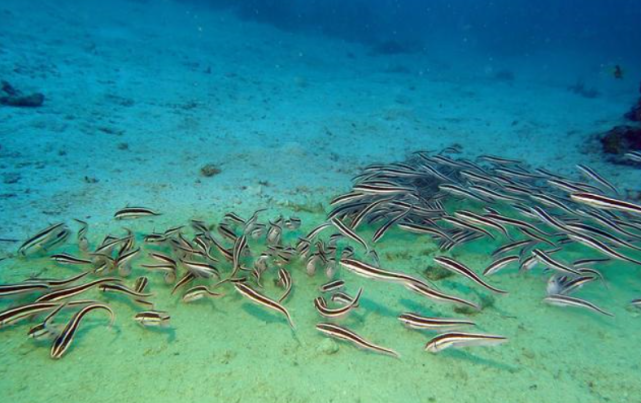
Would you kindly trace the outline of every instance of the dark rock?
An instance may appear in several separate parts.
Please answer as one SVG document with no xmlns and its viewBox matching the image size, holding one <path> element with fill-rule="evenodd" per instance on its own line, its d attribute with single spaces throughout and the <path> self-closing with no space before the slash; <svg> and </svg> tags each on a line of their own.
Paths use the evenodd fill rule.
<svg viewBox="0 0 641 403">
<path fill-rule="evenodd" d="M 0 104 L 3 105 L 17 107 L 38 107 L 42 105 L 45 99 L 44 95 L 41 93 L 33 93 L 25 95 L 6 81 L 2 81 L 0 89 Z"/>
<path fill-rule="evenodd" d="M 216 165 L 211 163 L 203 166 L 200 171 L 202 176 L 209 177 L 211 177 L 219 174 L 222 172 L 220 168 Z"/>
<path fill-rule="evenodd" d="M 625 113 L 624 117 L 629 120 L 637 122 L 641 122 L 641 97 L 640 97 L 635 105 L 632 106 L 630 110 L 626 113 Z M 641 86 L 640 84 L 639 92 L 641 93 Z"/>
<path fill-rule="evenodd" d="M 18 183 L 21 179 L 21 175 L 18 173 L 5 173 L 3 176 L 3 183 L 6 184 L 13 184 Z"/>
<path fill-rule="evenodd" d="M 638 103 L 631 108 L 624 116 L 626 119 L 637 122 L 641 122 L 641 98 Z"/>
<path fill-rule="evenodd" d="M 5 81 L 2 81 L 1 84 L 1 90 L 7 94 L 7 95 L 12 96 L 18 95 L 18 91 L 9 83 Z"/>
<path fill-rule="evenodd" d="M 42 105 L 45 98 L 43 94 L 39 93 L 34 93 L 29 95 L 15 96 L 8 96 L 0 97 L 0 104 L 9 106 L 20 107 L 38 107 Z"/>
<path fill-rule="evenodd" d="M 579 79 L 574 85 L 567 87 L 569 91 L 586 98 L 592 99 L 597 97 L 601 94 L 599 92 L 595 87 L 587 88 L 584 82 Z"/>
<path fill-rule="evenodd" d="M 641 127 L 625 125 L 620 126 L 617 126 L 605 133 L 600 139 L 603 152 L 610 155 L 621 156 L 630 151 L 641 151 Z"/>
<path fill-rule="evenodd" d="M 424 277 L 432 281 L 438 281 L 455 275 L 450 271 L 446 269 L 439 266 L 428 266 L 423 272 Z"/>
</svg>

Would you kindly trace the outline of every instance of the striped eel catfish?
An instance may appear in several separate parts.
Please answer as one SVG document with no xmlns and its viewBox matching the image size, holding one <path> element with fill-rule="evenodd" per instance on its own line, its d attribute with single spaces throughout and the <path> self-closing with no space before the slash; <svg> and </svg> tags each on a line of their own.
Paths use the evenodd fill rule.
<svg viewBox="0 0 641 403">
<path fill-rule="evenodd" d="M 119 210 L 113 215 L 116 220 L 131 219 L 135 219 L 144 217 L 157 216 L 161 214 L 150 209 L 145 207 L 129 207 L 129 206 Z"/>
<path fill-rule="evenodd" d="M 21 294 L 25 294 L 46 291 L 51 287 L 48 284 L 39 282 L 24 282 L 24 283 L 0 285 L 0 297 L 4 297 L 13 296 Z"/>
<path fill-rule="evenodd" d="M 408 327 L 415 329 L 421 329 L 436 331 L 447 331 L 466 326 L 475 326 L 474 322 L 467 320 L 461 319 L 441 318 L 427 317 L 411 312 L 403 313 L 398 317 L 399 321 Z"/>
<path fill-rule="evenodd" d="M 36 302 L 53 302 L 72 297 L 88 290 L 98 285 L 108 283 L 118 283 L 122 281 L 120 278 L 112 277 L 104 277 L 106 278 L 99 279 L 86 283 L 79 285 L 67 288 L 59 289 L 43 295 L 36 300 Z"/>
<path fill-rule="evenodd" d="M 348 303 L 338 308 L 329 308 L 325 300 L 322 296 L 318 297 L 314 300 L 314 305 L 319 314 L 324 317 L 329 318 L 335 318 L 342 317 L 349 313 L 352 309 L 358 306 L 359 300 L 362 294 L 363 289 L 360 288 L 356 296 Z"/>
<path fill-rule="evenodd" d="M 480 334 L 457 332 L 447 332 L 439 335 L 430 340 L 425 346 L 425 350 L 432 353 L 437 353 L 451 347 L 456 348 L 475 346 L 494 346 L 505 342 L 508 340 L 506 337 L 494 335 Z"/>
<path fill-rule="evenodd" d="M 316 329 L 322 333 L 331 337 L 350 342 L 364 349 L 392 356 L 400 359 L 400 355 L 396 351 L 380 346 L 368 341 L 352 331 L 344 327 L 329 323 L 321 323 L 316 325 Z"/>
<path fill-rule="evenodd" d="M 56 237 L 60 230 L 64 231 L 66 227 L 64 223 L 58 223 L 50 226 L 40 231 L 26 240 L 18 249 L 18 253 L 25 256 L 27 251 L 31 248 L 35 246 L 48 243 L 52 239 Z"/>
<path fill-rule="evenodd" d="M 248 285 L 241 282 L 234 281 L 234 286 L 237 291 L 243 296 L 247 298 L 251 301 L 257 304 L 276 311 L 279 312 L 285 316 L 291 328 L 295 330 L 295 326 L 287 309 L 279 303 L 260 293 L 252 288 Z"/>
<path fill-rule="evenodd" d="M 111 320 L 110 326 L 112 326 L 115 320 L 115 314 L 111 308 L 107 305 L 99 303 L 94 303 L 84 307 L 75 314 L 67 324 L 58 337 L 54 341 L 52 345 L 50 354 L 52 359 L 60 359 L 70 347 L 82 319 L 89 313 L 95 310 L 105 310 L 110 314 Z"/>
</svg>

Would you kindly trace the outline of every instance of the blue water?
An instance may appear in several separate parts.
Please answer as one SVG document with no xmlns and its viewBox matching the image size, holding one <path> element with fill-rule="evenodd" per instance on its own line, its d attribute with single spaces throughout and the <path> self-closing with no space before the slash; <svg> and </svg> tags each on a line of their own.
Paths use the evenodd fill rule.
<svg viewBox="0 0 641 403">
<path fill-rule="evenodd" d="M 378 261 L 354 239 L 339 238 L 337 256 L 349 245 L 358 260 L 433 282 L 438 289 L 482 305 L 480 313 L 432 302 L 398 284 L 358 277 L 342 266 L 321 265 L 313 273 L 299 251 L 284 267 L 292 277 L 292 292 L 282 301 L 296 325 L 292 330 L 282 313 L 254 304 L 229 284 L 219 285 L 220 296 L 187 303 L 181 299 L 188 286 L 172 293 L 175 280 L 143 266 L 158 263 L 149 252 L 205 261 L 168 244 L 145 243 L 145 237 L 175 227 L 191 242 L 199 231 L 190 220 L 202 220 L 230 254 L 236 244 L 217 230 L 231 211 L 247 221 L 258 209 L 257 224 L 284 226 L 281 247 L 292 246 L 329 216 L 332 198 L 349 192 L 364 167 L 403 163 L 418 169 L 415 151 L 446 155 L 456 161 L 477 161 L 492 175 L 502 176 L 481 154 L 519 160 L 529 172 L 541 167 L 575 182 L 584 182 L 617 199 L 640 205 L 641 189 L 639 162 L 624 156 L 639 147 L 639 123 L 623 116 L 641 101 L 641 4 L 637 1 L 364 1 L 192 0 L 36 1 L 2 0 L 0 8 L 0 285 L 19 284 L 30 278 L 63 279 L 88 271 L 83 283 L 107 276 L 98 269 L 106 257 L 94 254 L 108 234 L 141 248 L 128 270 L 104 269 L 132 288 L 137 277 L 147 276 L 154 308 L 171 314 L 167 327 L 142 327 L 133 317 L 146 308 L 129 297 L 93 288 L 77 296 L 110 306 L 116 317 L 112 326 L 104 310 L 89 313 L 61 359 L 51 359 L 52 342 L 79 309 L 66 306 L 50 322 L 51 338 L 27 338 L 29 329 L 45 320 L 44 314 L 0 328 L 0 402 L 76 402 L 204 402 L 641 402 L 641 355 L 633 342 L 641 330 L 641 311 L 630 302 L 641 297 L 638 265 L 617 259 L 596 266 L 606 281 L 589 283 L 574 294 L 615 315 L 610 317 L 585 309 L 554 306 L 543 302 L 550 273 L 539 267 L 526 272 L 513 265 L 485 280 L 510 294 L 500 296 L 458 275 L 444 276 L 433 258 L 448 255 L 480 274 L 493 261 L 492 252 L 510 241 L 498 233 L 447 250 L 437 236 L 415 235 L 394 224 L 379 242 L 371 240 L 384 221 L 402 212 L 392 207 L 380 220 L 360 225 L 357 232 L 378 255 Z M 436 333 L 408 329 L 399 324 L 398 314 L 410 311 L 429 316 L 474 320 L 477 332 L 507 337 L 501 345 L 450 349 L 434 354 L 424 350 Z M 272 256 L 260 282 L 248 271 L 269 243 L 265 234 L 248 232 L 249 249 L 237 257 L 250 285 L 276 300 L 285 292 L 278 282 L 280 260 Z M 340 320 L 321 317 L 313 305 L 328 277 L 342 278 L 350 295 L 364 288 L 358 308 Z M 400 360 L 325 336 L 314 327 L 321 322 L 338 323 L 374 343 L 399 352 Z M 40 231 L 59 222 L 70 234 L 62 243 L 29 245 L 24 255 L 18 248 Z M 561 243 L 555 257 L 564 263 L 604 255 L 577 242 Z M 487 214 L 477 202 L 448 193 L 441 201 L 448 214 L 465 209 Z M 0 297 L 0 312 L 35 301 L 43 291 Z M 115 220 L 114 213 L 131 206 L 145 206 L 161 214 L 130 220 Z M 523 179 L 574 207 L 583 206 L 544 180 Z M 618 189 L 618 195 L 581 173 L 577 165 L 587 165 Z M 436 168 L 470 188 L 459 167 L 431 161 Z M 81 266 L 56 263 L 50 256 L 63 253 L 92 261 Z M 212 246 L 221 275 L 231 274 L 233 264 Z M 616 212 L 630 231 L 638 233 L 638 215 Z M 426 183 L 393 179 L 439 199 Z M 634 134 L 627 139 L 603 137 L 617 125 Z M 545 205 L 557 217 L 589 223 L 585 216 L 565 217 L 566 211 Z M 510 210 L 508 215 L 544 226 L 532 217 Z M 641 260 L 638 250 L 618 247 L 628 257 Z M 75 219 L 88 223 L 86 239 L 77 235 L 83 226 Z M 318 238 L 329 245 L 333 226 Z M 197 279 L 188 285 L 214 285 L 213 280 Z M 301 219 L 300 229 L 284 222 L 293 217 Z M 507 211 L 512 203 L 499 202 L 497 209 Z M 246 231 L 231 219 L 232 232 Z M 626 235 L 623 239 L 639 247 L 638 239 Z M 456 226 L 443 224 L 454 236 Z M 524 236 L 511 227 L 510 236 Z"/>
</svg>

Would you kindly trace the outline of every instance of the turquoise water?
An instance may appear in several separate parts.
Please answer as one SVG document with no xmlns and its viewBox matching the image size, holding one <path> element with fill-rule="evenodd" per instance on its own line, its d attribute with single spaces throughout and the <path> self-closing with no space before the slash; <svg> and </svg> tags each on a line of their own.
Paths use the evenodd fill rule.
<svg viewBox="0 0 641 403">
<path fill-rule="evenodd" d="M 91 299 L 112 308 L 116 318 L 112 326 L 105 311 L 92 311 L 83 318 L 68 349 L 60 359 L 50 358 L 52 342 L 79 309 L 65 306 L 48 327 L 54 336 L 37 340 L 26 336 L 47 314 L 0 328 L 0 385 L 6 402 L 74 401 L 187 402 L 218 401 L 249 402 L 641 402 L 641 355 L 634 343 L 641 330 L 641 310 L 630 302 L 641 297 L 638 264 L 615 259 L 591 266 L 604 276 L 571 294 L 614 315 L 610 317 L 583 308 L 561 307 L 543 303 L 552 272 L 540 264 L 528 271 L 514 264 L 489 277 L 480 274 L 494 259 L 491 252 L 511 241 L 490 227 L 491 234 L 445 251 L 441 237 L 409 233 L 396 223 L 376 244 L 371 239 L 386 220 L 404 213 L 399 223 L 421 220 L 415 206 L 427 204 L 450 215 L 463 209 L 487 215 L 486 206 L 552 233 L 553 228 L 512 208 L 515 202 L 481 202 L 437 189 L 441 183 L 419 166 L 414 152 L 424 150 L 431 158 L 441 153 L 459 164 L 474 160 L 491 178 L 502 177 L 496 165 L 477 158 L 489 154 L 517 160 L 530 174 L 540 167 L 611 197 L 639 205 L 639 164 L 620 164 L 602 151 L 598 136 L 617 125 L 639 126 L 622 117 L 639 99 L 639 5 L 632 1 L 564 3 L 472 2 L 335 2 L 113 1 L 39 1 L 32 3 L 8 0 L 0 3 L 0 80 L 4 80 L 0 110 L 0 284 L 19 284 L 30 278 L 62 280 L 89 270 L 79 284 L 102 278 L 94 253 L 107 234 L 123 239 L 130 234 L 139 251 L 122 283 L 133 288 L 136 277 L 147 276 L 154 309 L 170 313 L 168 326 L 142 327 L 133 317 L 145 308 L 126 295 L 90 290 L 71 299 Z M 283 314 L 250 301 L 229 282 L 214 288 L 215 279 L 199 279 L 171 293 L 176 282 L 142 266 L 159 263 L 148 252 L 205 260 L 169 246 L 145 242 L 145 237 L 177 226 L 189 242 L 198 233 L 189 220 L 203 220 L 230 254 L 235 244 L 217 230 L 230 211 L 247 220 L 260 208 L 257 222 L 267 227 L 278 219 L 301 218 L 300 229 L 283 229 L 281 247 L 292 246 L 329 217 L 332 198 L 350 192 L 360 172 L 379 172 L 394 163 L 409 164 L 426 182 L 395 175 L 390 180 L 413 190 L 363 197 L 365 205 L 384 197 L 410 201 L 411 209 L 385 204 L 379 220 L 361 224 L 356 232 L 379 257 L 375 258 L 354 239 L 338 238 L 333 277 L 343 279 L 348 295 L 364 289 L 358 306 L 340 319 L 323 318 L 313 305 L 328 277 L 324 263 L 310 276 L 306 257 L 296 251 L 284 267 L 291 276 L 292 293 L 282 302 L 296 326 L 292 330 Z M 458 330 L 506 337 L 501 345 L 448 348 L 434 355 L 424 348 L 437 333 L 405 328 L 397 318 L 404 311 L 425 316 L 473 320 L 477 326 Z M 391 272 L 407 274 L 446 293 L 480 304 L 480 311 L 434 301 L 410 291 L 402 282 L 362 278 L 339 263 L 344 247 L 353 247 L 353 259 Z M 261 253 L 278 244 L 248 233 L 248 251 L 239 254 L 240 274 L 253 289 L 276 301 L 283 293 L 274 256 L 258 284 L 250 271 Z M 323 335 L 314 327 L 321 322 L 337 324 L 376 344 L 398 352 L 398 359 Z M 25 257 L 17 249 L 32 236 L 55 223 L 64 223 L 71 233 L 65 241 L 42 250 L 29 247 Z M 562 263 L 606 256 L 596 249 L 549 235 L 561 250 L 550 255 Z M 438 266 L 434 259 L 440 256 L 455 258 L 507 295 L 498 294 Z M 556 197 L 573 210 L 590 207 L 570 199 L 569 194 L 541 178 L 518 180 Z M 184 303 L 181 295 L 194 284 L 207 285 L 224 296 Z M 465 190 L 479 183 L 460 179 L 461 166 L 427 161 Z M 113 214 L 131 205 L 148 207 L 161 215 L 116 221 Z M 0 297 L 0 311 L 30 303 L 46 292 Z M 576 164 L 589 166 L 618 189 L 618 195 L 582 174 Z M 595 224 L 586 217 L 543 205 L 549 213 L 570 223 Z M 86 265 L 62 265 L 50 258 L 60 252 L 94 261 Z M 638 234 L 638 212 L 615 214 L 633 235 Z M 212 246 L 221 278 L 228 278 L 234 265 Z M 10 105 L 19 97 L 42 93 L 45 99 L 40 106 Z M 86 250 L 76 238 L 80 226 L 74 218 L 88 223 Z M 336 227 L 329 227 L 316 239 L 328 246 Z M 639 247 L 639 239 L 607 229 L 608 233 Z M 455 237 L 457 227 L 438 218 L 437 226 Z M 617 247 L 628 258 L 641 260 L 641 252 L 625 247 Z M 513 226 L 508 226 L 511 238 L 529 238 Z M 487 186 L 507 195 L 504 182 Z M 416 191 L 428 198 L 420 202 L 408 196 Z M 536 200 L 524 198 L 525 206 L 542 206 Z M 238 237 L 245 226 L 229 224 Z M 188 272 L 180 263 L 178 277 Z M 340 217 L 348 225 L 355 217 Z M 554 250 L 542 242 L 535 247 Z"/>
</svg>

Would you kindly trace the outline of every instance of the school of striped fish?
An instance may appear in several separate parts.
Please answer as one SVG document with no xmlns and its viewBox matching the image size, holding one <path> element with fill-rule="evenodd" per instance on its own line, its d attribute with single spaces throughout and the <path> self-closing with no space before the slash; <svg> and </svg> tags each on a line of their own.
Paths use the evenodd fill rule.
<svg viewBox="0 0 641 403">
<path fill-rule="evenodd" d="M 575 308 L 597 315 L 612 316 L 608 308 L 576 295 L 584 287 L 606 287 L 609 270 L 628 270 L 641 264 L 641 206 L 625 199 L 616 187 L 589 166 L 577 165 L 577 178 L 567 178 L 540 168 L 530 169 L 525 162 L 483 154 L 473 161 L 456 157 L 461 150 L 452 146 L 439 152 L 419 151 L 402 163 L 369 165 L 354 178 L 352 190 L 333 199 L 326 221 L 302 234 L 300 218 L 280 216 L 262 223 L 263 209 L 245 219 L 230 211 L 216 224 L 196 220 L 158 232 L 140 235 L 128 229 L 125 236 L 108 235 L 93 248 L 88 237 L 89 223 L 75 219 L 75 233 L 65 222 L 51 225 L 23 241 L 15 259 L 49 256 L 53 264 L 80 268 L 78 273 L 62 279 L 34 276 L 18 283 L 0 285 L 0 298 L 16 300 L 14 305 L 0 313 L 0 328 L 29 322 L 28 338 L 51 341 L 50 357 L 57 360 L 66 355 L 85 317 L 98 311 L 108 314 L 110 327 L 116 323 L 116 313 L 108 302 L 84 298 L 89 290 L 99 290 L 108 300 L 112 294 L 124 296 L 141 309 L 130 319 L 145 327 L 171 327 L 171 313 L 157 310 L 147 276 L 160 276 L 175 296 L 186 303 L 238 293 L 243 299 L 278 314 L 295 331 L 295 322 L 286 305 L 294 286 L 292 272 L 296 270 L 327 279 L 311 304 L 319 318 L 316 328 L 320 334 L 353 344 L 362 349 L 399 358 L 394 349 L 380 345 L 342 325 L 340 320 L 359 308 L 362 295 L 367 294 L 366 286 L 349 295 L 347 285 L 354 276 L 398 286 L 424 298 L 425 304 L 440 303 L 481 311 L 481 303 L 444 292 L 417 272 L 409 273 L 382 266 L 375 248 L 391 231 L 403 231 L 439 245 L 432 263 L 486 292 L 500 295 L 510 292 L 492 284 L 491 280 L 507 270 L 547 276 L 547 295 L 541 295 L 542 304 Z M 413 312 L 398 312 L 398 321 L 407 328 L 438 333 L 423 348 L 434 354 L 449 348 L 498 345 L 507 341 L 505 336 L 468 330 L 477 326 L 470 318 L 435 317 Z M 452 250 L 486 238 L 502 245 L 490 254 L 494 261 L 486 267 L 471 267 L 451 257 Z M 114 220 L 152 219 L 161 214 L 147 207 L 126 207 L 115 213 Z M 279 295 L 269 295 L 263 285 L 268 277 L 283 290 Z M 583 257 L 572 261 L 562 258 L 568 247 Z M 68 245 L 78 246 L 75 255 L 58 251 Z M 370 240 L 361 235 L 365 227 L 375 230 Z M 641 298 L 630 301 L 632 308 L 641 308 Z M 641 162 L 641 154 L 632 153 L 627 158 Z M 60 320 L 62 311 L 71 311 L 70 319 Z"/>
</svg>

